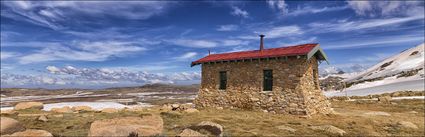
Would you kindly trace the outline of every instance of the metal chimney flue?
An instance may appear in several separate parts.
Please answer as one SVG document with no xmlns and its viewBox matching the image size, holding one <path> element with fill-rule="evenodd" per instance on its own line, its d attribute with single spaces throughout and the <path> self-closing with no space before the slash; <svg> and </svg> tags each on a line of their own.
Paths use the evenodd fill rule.
<svg viewBox="0 0 425 137">
<path fill-rule="evenodd" d="M 260 36 L 260 50 L 261 52 L 264 48 L 264 39 L 265 35 L 262 34 L 258 36 Z"/>
</svg>

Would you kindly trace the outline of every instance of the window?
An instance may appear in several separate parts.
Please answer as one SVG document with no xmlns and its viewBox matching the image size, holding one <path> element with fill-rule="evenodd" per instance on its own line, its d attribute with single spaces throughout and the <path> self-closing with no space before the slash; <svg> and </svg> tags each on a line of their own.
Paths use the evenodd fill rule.
<svg viewBox="0 0 425 137">
<path fill-rule="evenodd" d="M 221 71 L 219 74 L 220 79 L 218 80 L 220 80 L 220 84 L 219 89 L 224 90 L 226 89 L 227 83 L 227 72 L 225 71 Z"/>
<path fill-rule="evenodd" d="M 316 73 L 317 73 L 316 69 L 313 69 L 313 79 L 315 88 L 318 89 L 319 86 L 318 85 L 317 77 Z"/>
<path fill-rule="evenodd" d="M 273 81 L 273 75 L 272 70 L 264 70 L 263 73 L 263 91 L 272 91 Z"/>
</svg>

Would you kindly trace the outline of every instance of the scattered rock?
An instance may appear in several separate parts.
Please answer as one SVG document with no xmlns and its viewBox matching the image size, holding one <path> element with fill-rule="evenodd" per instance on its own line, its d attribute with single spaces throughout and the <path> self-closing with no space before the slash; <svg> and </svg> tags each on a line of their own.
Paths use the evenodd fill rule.
<svg viewBox="0 0 425 137">
<path fill-rule="evenodd" d="M 39 114 L 18 114 L 18 117 L 37 117 L 45 115 L 47 115 L 47 113 L 41 113 Z"/>
<path fill-rule="evenodd" d="M 216 123 L 209 121 L 204 121 L 195 126 L 192 126 L 191 129 L 198 130 L 196 131 L 203 130 L 208 131 L 210 133 L 215 136 L 222 136 L 223 132 L 223 127 L 220 125 Z"/>
<path fill-rule="evenodd" d="M 29 129 L 21 132 L 16 132 L 10 135 L 6 135 L 9 136 L 24 137 L 53 137 L 53 135 L 51 133 L 44 130 L 37 130 L 33 129 Z"/>
<path fill-rule="evenodd" d="M 328 133 L 340 136 L 343 136 L 346 132 L 343 130 L 331 125 L 322 125 L 320 126 L 310 126 L 310 129 L 322 131 L 328 132 Z"/>
<path fill-rule="evenodd" d="M 24 126 L 21 124 L 16 120 L 11 118 L 5 117 L 1 117 L 0 122 L 0 134 L 3 135 L 8 134 L 12 134 L 12 133 L 25 130 Z"/>
<path fill-rule="evenodd" d="M 363 114 L 369 116 L 371 115 L 374 116 L 390 116 L 392 115 L 386 112 L 383 112 L 377 111 L 375 112 L 368 112 Z"/>
<path fill-rule="evenodd" d="M 216 107 L 216 109 L 221 110 L 223 110 L 223 107 Z"/>
<path fill-rule="evenodd" d="M 391 96 L 380 96 L 382 97 L 378 97 L 378 101 L 384 103 L 389 103 L 391 99 Z"/>
<path fill-rule="evenodd" d="M 180 104 L 172 104 L 171 107 L 173 111 L 178 109 L 180 106 Z"/>
<path fill-rule="evenodd" d="M 142 118 L 138 117 L 126 117 L 110 119 L 107 119 L 95 121 L 91 124 L 88 136 L 127 136 L 131 133 L 133 132 L 139 135 L 140 136 L 152 136 L 159 135 L 162 133 L 163 129 L 163 121 L 161 117 L 157 115 L 153 115 L 149 116 L 143 116 Z"/>
<path fill-rule="evenodd" d="M 65 106 L 61 108 L 52 108 L 50 111 L 57 113 L 73 113 L 72 109 L 68 106 Z"/>
<path fill-rule="evenodd" d="M 278 129 L 288 131 L 292 133 L 293 133 L 297 130 L 285 125 L 280 125 L 282 126 L 277 126 Z"/>
<path fill-rule="evenodd" d="M 44 115 L 41 116 L 37 119 L 38 121 L 47 122 L 48 120 L 46 116 Z"/>
<path fill-rule="evenodd" d="M 116 113 L 120 110 L 113 108 L 104 108 L 106 109 L 102 109 L 101 112 L 104 113 Z"/>
<path fill-rule="evenodd" d="M 2 110 L 1 109 L 0 114 L 6 114 L 11 115 L 19 113 L 14 110 L 10 109 L 7 110 Z"/>
<path fill-rule="evenodd" d="M 31 109 L 36 109 L 40 110 L 43 109 L 43 103 L 39 102 L 20 102 L 22 103 L 17 103 L 19 104 L 15 105 L 14 109 L 16 110 Z"/>
<path fill-rule="evenodd" d="M 184 137 L 207 137 L 207 136 L 200 133 L 191 129 L 185 129 L 177 136 Z"/>
<path fill-rule="evenodd" d="M 78 112 L 86 112 L 93 111 L 93 109 L 91 107 L 87 106 L 75 106 L 71 108 L 73 109 L 71 110 Z"/>
<path fill-rule="evenodd" d="M 191 113 L 196 113 L 200 111 L 194 108 L 190 108 L 185 110 L 184 111 L 184 112 Z"/>
<path fill-rule="evenodd" d="M 410 122 L 406 121 L 401 121 L 397 122 L 397 125 L 402 128 L 414 129 L 418 129 L 418 127 L 414 124 Z"/>
</svg>

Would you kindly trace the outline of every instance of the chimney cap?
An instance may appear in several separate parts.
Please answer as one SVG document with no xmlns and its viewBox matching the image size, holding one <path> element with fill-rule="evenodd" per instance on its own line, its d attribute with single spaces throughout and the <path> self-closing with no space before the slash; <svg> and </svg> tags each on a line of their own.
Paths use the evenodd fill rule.
<svg viewBox="0 0 425 137">
<path fill-rule="evenodd" d="M 265 37 L 265 35 L 263 34 L 258 35 L 261 37 Z"/>
</svg>

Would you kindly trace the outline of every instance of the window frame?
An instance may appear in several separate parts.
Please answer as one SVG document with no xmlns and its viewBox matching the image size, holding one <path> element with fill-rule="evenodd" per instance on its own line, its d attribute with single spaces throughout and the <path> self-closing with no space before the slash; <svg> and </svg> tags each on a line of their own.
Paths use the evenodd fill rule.
<svg viewBox="0 0 425 137">
<path fill-rule="evenodd" d="M 228 76 L 227 71 L 219 71 L 219 90 L 226 90 L 227 88 L 227 78 Z M 224 75 L 224 80 L 223 78 Z M 222 83 L 223 82 L 225 83 Z"/>
<path fill-rule="evenodd" d="M 264 69 L 263 72 L 263 91 L 273 91 L 273 70 L 271 69 Z M 266 72 L 269 72 L 270 74 L 270 78 L 269 80 L 265 79 L 267 78 L 266 73 Z M 267 80 L 267 84 L 266 82 Z"/>
</svg>

